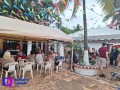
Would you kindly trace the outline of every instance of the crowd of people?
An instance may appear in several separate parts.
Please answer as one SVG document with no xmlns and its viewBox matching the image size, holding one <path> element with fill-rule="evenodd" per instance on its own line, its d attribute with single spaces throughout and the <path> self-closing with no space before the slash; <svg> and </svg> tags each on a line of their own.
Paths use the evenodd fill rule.
<svg viewBox="0 0 120 90">
<path fill-rule="evenodd" d="M 9 66 L 6 66 L 6 64 L 14 62 L 19 62 L 19 59 L 24 60 L 26 60 L 23 62 L 32 62 L 35 64 L 33 65 L 40 64 L 44 64 L 44 62 L 49 61 L 53 62 L 53 63 L 55 66 L 59 64 L 59 61 L 57 61 L 64 58 L 58 54 L 60 53 L 55 52 L 54 54 L 52 51 L 48 51 L 47 55 L 44 54 L 40 48 L 38 48 L 34 51 L 36 52 L 32 51 L 29 52 L 31 53 L 27 56 L 21 51 L 23 50 L 20 50 L 15 57 L 12 56 L 9 50 L 7 50 L 4 52 L 3 59 L 2 63 L 3 67 L 4 70 L 8 70 L 9 68 Z"/>
<path fill-rule="evenodd" d="M 94 49 L 96 48 L 92 48 L 91 52 L 90 50 L 88 50 L 89 58 L 89 63 L 91 59 L 93 63 L 94 60 L 95 64 L 96 65 L 99 67 L 99 77 L 106 77 L 106 75 L 102 72 L 104 72 L 104 68 L 107 68 L 108 64 L 110 66 L 118 66 L 119 68 L 120 64 L 120 52 L 118 48 L 112 47 L 110 51 L 108 49 L 106 45 L 108 45 L 106 43 L 102 43 L 102 46 L 97 50 Z M 78 51 L 74 51 L 73 58 L 73 63 L 80 63 L 79 56 L 77 52 Z"/>
<path fill-rule="evenodd" d="M 3 66 L 8 63 L 15 62 L 15 61 L 19 62 L 19 58 L 22 59 L 26 60 L 25 61 L 25 62 L 29 61 L 27 62 L 33 62 L 34 64 L 38 63 L 39 64 L 44 63 L 44 61 L 51 61 L 53 62 L 55 66 L 59 64 L 59 60 L 62 59 L 64 59 L 64 57 L 60 56 L 60 54 L 56 52 L 54 54 L 52 51 L 48 51 L 47 55 L 46 56 L 40 48 L 37 48 L 34 53 L 34 51 L 30 51 L 30 53 L 27 57 L 22 51 L 21 49 L 17 54 L 16 57 L 12 57 L 10 52 L 8 51 L 10 50 L 6 50 L 4 53 L 3 58 Z M 96 62 L 96 65 L 99 66 L 99 76 L 102 77 L 106 77 L 104 73 L 103 72 L 105 67 L 106 69 L 108 65 L 113 66 L 120 66 L 120 51 L 116 48 L 112 47 L 111 51 L 109 53 L 105 43 L 102 43 L 102 47 L 99 48 L 97 52 L 93 47 L 91 51 L 89 50 L 88 49 L 89 53 L 89 60 L 91 60 L 91 59 Z M 77 51 L 74 51 L 73 56 L 73 63 L 79 63 L 79 55 Z M 68 54 L 67 56 L 66 54 L 67 58 L 69 58 L 70 60 L 71 56 L 68 52 Z M 6 66 L 2 68 L 5 70 L 8 70 L 8 66 Z"/>
</svg>

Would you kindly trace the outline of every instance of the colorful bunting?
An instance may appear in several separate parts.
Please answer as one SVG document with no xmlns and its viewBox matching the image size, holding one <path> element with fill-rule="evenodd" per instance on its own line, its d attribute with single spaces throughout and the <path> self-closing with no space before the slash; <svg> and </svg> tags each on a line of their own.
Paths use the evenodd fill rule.
<svg viewBox="0 0 120 90">
<path fill-rule="evenodd" d="M 28 13 L 29 16 L 33 16 L 33 14 L 32 13 Z"/>
<path fill-rule="evenodd" d="M 18 7 L 15 5 L 12 7 L 18 10 Z"/>
<path fill-rule="evenodd" d="M 32 13 L 34 13 L 34 8 L 32 8 Z"/>
<path fill-rule="evenodd" d="M 22 4 L 25 4 L 26 2 L 26 0 L 22 0 Z"/>
<path fill-rule="evenodd" d="M 17 4 L 17 0 L 14 0 L 14 4 Z"/>
<path fill-rule="evenodd" d="M 25 18 L 22 14 L 22 19 L 25 20 Z"/>
<path fill-rule="evenodd" d="M 62 14 L 65 18 L 65 14 L 63 13 Z"/>
<path fill-rule="evenodd" d="M 27 13 L 25 11 L 24 15 L 27 16 Z"/>
<path fill-rule="evenodd" d="M 79 5 L 79 1 L 78 0 L 74 0 L 74 3 L 77 5 Z"/>
<path fill-rule="evenodd" d="M 30 12 L 31 12 L 30 8 L 28 6 L 27 10 Z"/>
<path fill-rule="evenodd" d="M 31 3 L 32 9 L 35 5 L 35 4 L 32 0 Z"/>
<path fill-rule="evenodd" d="M 64 19 L 68 22 L 69 22 L 69 19 Z"/>
<path fill-rule="evenodd" d="M 40 19 L 40 17 L 41 16 L 37 15 L 38 19 Z"/>
<path fill-rule="evenodd" d="M 93 8 L 89 9 L 94 12 L 94 9 Z"/>
<path fill-rule="evenodd" d="M 5 4 L 3 7 L 3 8 L 9 10 L 9 6 L 8 8 Z"/>
<path fill-rule="evenodd" d="M 66 6 L 67 5 L 65 0 L 61 0 L 62 3 Z"/>
<path fill-rule="evenodd" d="M 20 19 L 25 21 L 25 20 L 30 22 L 34 22 L 34 23 L 47 25 L 47 26 L 52 23 L 57 23 L 55 24 L 57 28 L 58 27 L 59 27 L 60 22 L 59 24 L 58 20 L 59 22 L 59 16 L 56 15 L 56 9 L 57 9 L 59 13 L 59 8 L 57 4 L 58 3 L 53 3 L 53 7 L 51 8 L 52 7 L 48 8 L 44 8 L 40 6 L 43 6 L 42 0 L 36 0 L 35 2 L 32 0 L 14 0 L 12 4 L 12 2 L 13 1 L 9 0 L 9 3 L 8 0 L 4 0 L 0 0 L 0 4 L 1 3 L 4 1 L 4 2 L 1 7 L 3 7 L 0 9 L 2 9 L 0 13 L 1 15 L 3 15 L 16 19 Z M 65 6 L 66 4 L 66 0 L 61 0 L 61 1 Z M 64 12 L 63 15 L 64 16 L 65 16 Z M 8 12 L 12 12 L 10 13 L 9 14 Z M 1 13 L 5 13 L 6 14 L 4 14 Z M 52 8 L 55 7 L 54 9 Z M 7 11 L 7 13 L 7 15 L 6 13 Z M 11 6 L 12 5 L 14 6 Z M 38 6 L 35 6 L 36 5 Z"/>
<path fill-rule="evenodd" d="M 59 10 L 59 8 L 57 4 L 58 3 L 53 3 L 54 7 L 58 10 Z"/>
<path fill-rule="evenodd" d="M 5 0 L 4 1 L 4 3 L 9 6 L 10 4 Z"/>
<path fill-rule="evenodd" d="M 52 17 L 52 11 L 49 11 L 49 12 Z"/>
<path fill-rule="evenodd" d="M 2 2 L 4 1 L 0 0 L 0 3 L 4 3 Z"/>
<path fill-rule="evenodd" d="M 43 6 L 43 5 L 40 0 L 38 0 L 38 4 L 42 6 Z"/>
<path fill-rule="evenodd" d="M 25 10 L 22 4 L 20 5 L 22 6 L 20 6 L 22 10 Z"/>
<path fill-rule="evenodd" d="M 22 12 L 19 8 L 18 12 L 22 13 Z"/>
<path fill-rule="evenodd" d="M 26 18 L 25 16 L 26 20 L 28 20 L 27 16 Z"/>
<path fill-rule="evenodd" d="M 9 12 L 7 10 L 3 10 L 2 13 Z"/>
<path fill-rule="evenodd" d="M 17 17 L 20 17 L 19 14 L 16 14 Z"/>
<path fill-rule="evenodd" d="M 16 15 L 16 14 L 13 10 L 11 13 L 15 15 Z"/>
</svg>

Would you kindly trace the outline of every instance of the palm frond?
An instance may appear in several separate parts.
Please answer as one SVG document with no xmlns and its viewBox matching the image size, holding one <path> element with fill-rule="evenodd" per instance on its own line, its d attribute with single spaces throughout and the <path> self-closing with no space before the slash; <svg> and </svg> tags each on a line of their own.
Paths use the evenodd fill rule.
<svg viewBox="0 0 120 90">
<path fill-rule="evenodd" d="M 105 22 L 106 21 L 114 15 L 106 15 L 103 19 L 102 23 L 103 22 Z"/>
<path fill-rule="evenodd" d="M 60 10 L 60 14 L 61 13 L 67 8 L 69 4 L 72 0 L 65 0 L 66 4 L 65 6 L 61 1 L 61 0 L 57 3 L 58 5 Z"/>
<path fill-rule="evenodd" d="M 113 7 L 114 9 L 113 1 L 111 0 L 97 0 L 97 2 L 99 2 L 105 14 L 106 15 L 110 15 L 110 16 L 114 14 L 114 12 Z"/>
<path fill-rule="evenodd" d="M 66 4 L 66 6 L 60 1 L 59 0 L 58 4 L 60 11 L 61 14 L 65 9 L 66 11 L 66 9 L 69 5 L 71 2 L 72 1 L 74 0 L 67 0 L 65 0 Z M 80 5 L 80 0 L 75 0 L 74 1 L 74 6 L 71 18 L 73 18 L 75 15 Z"/>
<path fill-rule="evenodd" d="M 74 6 L 71 18 L 75 17 L 75 15 L 80 5 L 80 0 L 74 0 Z"/>
</svg>

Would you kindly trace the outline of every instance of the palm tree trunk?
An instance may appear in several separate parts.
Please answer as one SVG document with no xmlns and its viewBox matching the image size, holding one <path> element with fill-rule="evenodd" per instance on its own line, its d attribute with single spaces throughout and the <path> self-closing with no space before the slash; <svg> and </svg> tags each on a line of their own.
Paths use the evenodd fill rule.
<svg viewBox="0 0 120 90">
<path fill-rule="evenodd" d="M 84 14 L 83 12 L 83 17 L 84 31 L 84 57 L 83 58 L 85 65 L 89 65 L 88 51 L 88 45 L 87 32 L 87 26 L 86 13 L 86 7 L 85 0 L 83 0 L 83 8 Z"/>
</svg>

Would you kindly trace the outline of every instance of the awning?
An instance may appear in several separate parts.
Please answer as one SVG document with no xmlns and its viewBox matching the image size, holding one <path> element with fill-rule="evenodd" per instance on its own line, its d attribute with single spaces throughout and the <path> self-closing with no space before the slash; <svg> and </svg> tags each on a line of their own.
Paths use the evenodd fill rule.
<svg viewBox="0 0 120 90">
<path fill-rule="evenodd" d="M 47 40 L 52 39 L 64 41 L 69 42 L 73 42 L 73 39 L 68 35 L 61 31 L 61 30 L 49 27 L 48 27 L 41 25 L 36 24 L 24 21 L 18 20 L 19 19 L 14 19 L 2 16 L 0 16 L 0 38 L 12 38 L 20 40 L 22 39 L 29 40 Z"/>
</svg>

